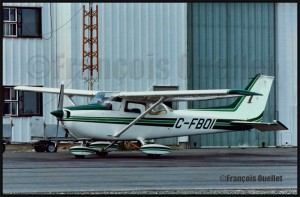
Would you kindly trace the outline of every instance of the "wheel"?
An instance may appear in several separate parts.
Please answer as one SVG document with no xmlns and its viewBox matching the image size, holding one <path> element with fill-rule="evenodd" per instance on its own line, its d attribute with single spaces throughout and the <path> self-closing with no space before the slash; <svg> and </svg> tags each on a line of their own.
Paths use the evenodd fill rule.
<svg viewBox="0 0 300 197">
<path fill-rule="evenodd" d="M 51 142 L 49 143 L 48 143 L 46 148 L 46 152 L 52 153 L 57 152 L 57 147 L 55 147 L 55 143 Z"/>
<path fill-rule="evenodd" d="M 99 156 L 106 157 L 108 154 L 108 152 L 103 152 L 99 151 L 95 153 Z"/>
<path fill-rule="evenodd" d="M 78 159 L 82 159 L 86 156 L 84 155 L 75 155 L 75 158 Z"/>
<path fill-rule="evenodd" d="M 5 149 L 6 147 L 4 143 L 2 146 L 2 153 L 6 152 L 5 151 Z"/>
<path fill-rule="evenodd" d="M 34 146 L 34 150 L 37 152 L 45 152 L 46 151 L 46 147 L 43 145 L 39 144 L 35 144 Z"/>
</svg>

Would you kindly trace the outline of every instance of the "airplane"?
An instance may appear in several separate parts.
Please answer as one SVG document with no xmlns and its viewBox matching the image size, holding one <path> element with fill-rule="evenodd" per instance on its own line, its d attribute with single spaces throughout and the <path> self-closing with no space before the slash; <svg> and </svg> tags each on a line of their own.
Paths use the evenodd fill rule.
<svg viewBox="0 0 300 197">
<path fill-rule="evenodd" d="M 151 158 L 157 157 L 171 152 L 171 148 L 167 146 L 158 144 L 146 143 L 147 140 L 174 137 L 248 130 L 255 128 L 262 132 L 266 131 L 289 130 L 286 126 L 276 119 L 272 123 L 262 122 L 263 115 L 273 81 L 275 77 L 257 74 L 248 85 L 245 89 L 221 89 L 199 90 L 157 91 L 123 92 L 104 92 L 92 90 L 86 90 L 64 89 L 64 84 L 59 88 L 34 87 L 24 86 L 15 86 L 16 90 L 41 92 L 59 94 L 58 108 L 51 112 L 69 133 L 77 139 L 82 140 L 81 145 L 70 147 L 69 152 L 77 158 L 83 158 L 88 155 L 94 154 L 106 156 L 108 152 L 118 146 L 118 142 L 125 141 L 139 141 L 141 144 L 140 150 Z M 163 103 L 169 101 L 190 101 L 203 100 L 222 99 L 225 98 L 237 98 L 231 105 L 201 109 L 173 110 Z M 74 96 L 81 96 L 94 97 L 89 105 L 76 105 L 64 107 L 63 102 L 64 95 L 70 99 Z M 94 139 L 100 140 L 92 143 L 85 143 Z"/>
</svg>

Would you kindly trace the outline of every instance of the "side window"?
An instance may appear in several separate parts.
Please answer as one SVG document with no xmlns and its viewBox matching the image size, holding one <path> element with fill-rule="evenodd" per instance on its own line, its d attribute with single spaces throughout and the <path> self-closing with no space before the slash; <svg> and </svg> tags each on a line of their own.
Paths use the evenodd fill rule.
<svg viewBox="0 0 300 197">
<path fill-rule="evenodd" d="M 139 114 L 144 112 L 145 110 L 145 103 L 131 102 L 126 102 L 126 104 L 124 110 L 126 112 L 135 113 L 139 113 Z"/>
<path fill-rule="evenodd" d="M 150 115 L 162 115 L 167 113 L 167 112 L 164 106 L 160 104 L 158 105 L 149 112 Z"/>
</svg>

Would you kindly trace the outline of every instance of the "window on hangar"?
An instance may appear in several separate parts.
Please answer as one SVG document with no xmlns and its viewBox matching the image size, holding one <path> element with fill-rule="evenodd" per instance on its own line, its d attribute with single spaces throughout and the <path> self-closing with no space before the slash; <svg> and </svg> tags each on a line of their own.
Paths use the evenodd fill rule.
<svg viewBox="0 0 300 197">
<path fill-rule="evenodd" d="M 41 38 L 42 27 L 41 24 L 41 8 L 9 7 L 4 7 L 3 10 L 3 35 L 4 37 L 31 38 L 29 37 L 36 38 Z"/>
<path fill-rule="evenodd" d="M 13 89 L 13 86 L 4 86 L 3 89 L 3 114 L 1 115 L 6 116 L 42 116 L 42 93 L 33 92 L 25 91 L 17 91 Z"/>
</svg>

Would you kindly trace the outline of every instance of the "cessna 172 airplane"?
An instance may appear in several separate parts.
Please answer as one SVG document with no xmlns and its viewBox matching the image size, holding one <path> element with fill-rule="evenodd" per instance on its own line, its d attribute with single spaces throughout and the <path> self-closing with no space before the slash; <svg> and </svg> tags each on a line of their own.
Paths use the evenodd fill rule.
<svg viewBox="0 0 300 197">
<path fill-rule="evenodd" d="M 16 90 L 41 92 L 59 94 L 59 98 L 58 109 L 51 112 L 70 134 L 74 137 L 83 141 L 82 145 L 72 147 L 68 150 L 78 158 L 83 158 L 89 154 L 107 155 L 109 149 L 113 148 L 120 141 L 134 141 L 138 140 L 142 145 L 140 150 L 151 157 L 155 157 L 159 155 L 170 153 L 171 149 L 168 146 L 156 144 L 146 144 L 146 141 L 152 139 L 173 137 L 247 130 L 254 128 L 263 131 L 287 130 L 288 128 L 280 122 L 276 120 L 272 123 L 263 123 L 262 119 L 265 108 L 274 77 L 257 74 L 244 90 L 238 89 L 189 90 L 169 91 L 122 92 L 104 92 L 85 90 L 64 89 L 63 83 L 60 88 L 54 88 L 19 86 L 15 87 Z M 237 97 L 234 103 L 228 106 L 200 109 L 174 110 L 165 105 L 163 102 L 170 101 L 183 101 L 206 100 L 225 98 L 231 98 Z M 63 99 L 64 95 L 70 98 L 74 96 L 84 96 L 93 97 L 93 104 L 63 107 Z M 98 141 L 91 143 L 87 146 L 85 142 L 92 139 L 97 139 Z"/>
</svg>

